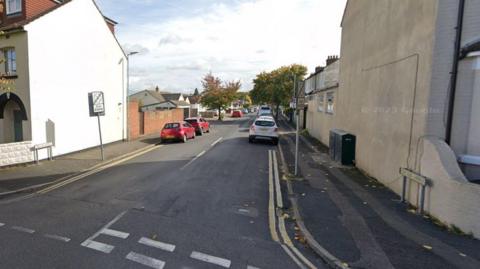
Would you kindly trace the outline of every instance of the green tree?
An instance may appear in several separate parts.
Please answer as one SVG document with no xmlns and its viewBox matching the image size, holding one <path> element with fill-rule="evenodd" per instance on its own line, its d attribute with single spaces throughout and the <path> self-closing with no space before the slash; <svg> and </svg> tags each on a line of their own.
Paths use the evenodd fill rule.
<svg viewBox="0 0 480 269">
<path fill-rule="evenodd" d="M 270 72 L 263 72 L 257 75 L 253 81 L 254 87 L 250 94 L 255 104 L 270 104 L 276 111 L 276 116 L 278 119 L 278 114 L 280 106 L 288 106 L 290 101 L 292 100 L 293 94 L 294 78 L 302 81 L 307 73 L 307 69 L 304 65 L 293 64 L 289 66 L 283 66 Z"/>
<path fill-rule="evenodd" d="M 221 111 L 227 108 L 231 103 L 237 97 L 237 93 L 241 86 L 241 83 L 238 81 L 234 81 L 222 82 L 221 78 L 215 77 L 210 73 L 204 76 L 202 81 L 203 89 L 201 103 L 205 106 L 211 109 L 217 109 L 219 116 L 219 120 L 222 120 L 222 116 Z"/>
<path fill-rule="evenodd" d="M 197 96 L 200 95 L 198 88 L 195 88 L 193 96 Z"/>
</svg>

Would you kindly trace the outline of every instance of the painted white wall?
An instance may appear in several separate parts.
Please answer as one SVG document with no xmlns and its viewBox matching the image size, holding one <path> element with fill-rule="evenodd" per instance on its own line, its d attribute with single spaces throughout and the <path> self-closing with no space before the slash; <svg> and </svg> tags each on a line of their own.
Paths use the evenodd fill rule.
<svg viewBox="0 0 480 269">
<path fill-rule="evenodd" d="M 88 92 L 95 91 L 103 91 L 105 95 L 106 116 L 101 117 L 104 144 L 122 139 L 123 123 L 126 127 L 126 109 L 122 108 L 126 98 L 126 64 L 122 64 L 121 60 L 126 61 L 124 53 L 107 26 L 102 15 L 98 10 L 92 0 L 73 0 L 73 1 L 34 21 L 25 27 L 28 33 L 31 106 L 32 122 L 32 138 L 34 144 L 46 142 L 46 121 L 51 120 L 55 125 L 55 142 L 54 155 L 64 154 L 99 145 L 97 119 L 89 116 L 88 99 Z M 126 129 L 123 135 L 126 137 Z"/>
</svg>

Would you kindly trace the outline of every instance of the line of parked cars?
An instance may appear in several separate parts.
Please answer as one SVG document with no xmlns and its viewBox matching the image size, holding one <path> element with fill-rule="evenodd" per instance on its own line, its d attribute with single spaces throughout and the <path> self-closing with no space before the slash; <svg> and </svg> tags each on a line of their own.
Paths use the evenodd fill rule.
<svg viewBox="0 0 480 269">
<path fill-rule="evenodd" d="M 278 127 L 273 116 L 271 109 L 267 106 L 261 106 L 257 112 L 257 116 L 250 128 L 249 133 L 249 142 L 253 143 L 259 140 L 268 141 L 272 141 L 274 145 L 278 145 L 279 140 Z"/>
<path fill-rule="evenodd" d="M 188 118 L 183 121 L 167 123 L 163 128 L 160 134 L 161 140 L 162 142 L 175 141 L 180 141 L 186 143 L 190 139 L 194 139 L 198 135 L 202 135 L 210 132 L 210 123 L 201 117 L 196 117 L 192 118 Z"/>
</svg>

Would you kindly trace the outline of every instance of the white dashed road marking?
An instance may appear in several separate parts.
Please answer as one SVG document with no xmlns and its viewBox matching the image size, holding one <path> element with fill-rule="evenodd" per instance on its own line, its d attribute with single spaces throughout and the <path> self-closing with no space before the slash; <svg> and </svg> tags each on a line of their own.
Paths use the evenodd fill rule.
<svg viewBox="0 0 480 269">
<path fill-rule="evenodd" d="M 152 247 L 154 247 L 165 251 L 172 252 L 174 251 L 175 247 L 175 245 L 165 243 L 157 241 L 144 237 L 142 237 L 138 242 L 138 243 Z"/>
<path fill-rule="evenodd" d="M 247 269 L 260 269 L 260 268 L 248 265 L 247 264 Z"/>
<path fill-rule="evenodd" d="M 160 260 L 156 259 L 140 254 L 134 252 L 130 252 L 125 258 L 131 261 L 133 261 L 152 268 L 163 269 L 164 265 L 165 267 L 165 262 Z"/>
<path fill-rule="evenodd" d="M 129 233 L 127 233 L 111 229 L 105 228 L 107 229 L 103 229 L 101 233 L 107 235 L 120 238 L 125 239 L 129 236 Z"/>
<path fill-rule="evenodd" d="M 0 227 L 4 226 L 5 224 L 4 223 L 0 223 Z"/>
<path fill-rule="evenodd" d="M 114 249 L 114 246 L 91 240 L 86 240 L 88 241 L 84 241 L 81 245 L 88 248 L 92 249 L 108 254 Z"/>
<path fill-rule="evenodd" d="M 48 238 L 56 240 L 65 242 L 69 242 L 71 239 L 69 238 L 57 235 L 46 234 L 44 235 L 47 239 Z"/>
<path fill-rule="evenodd" d="M 190 257 L 197 260 L 203 261 L 209 263 L 214 264 L 227 268 L 229 268 L 231 264 L 231 261 L 229 260 L 217 257 L 195 251 L 191 253 Z"/>
<path fill-rule="evenodd" d="M 126 233 L 109 229 L 112 225 L 120 219 L 128 211 L 124 211 L 118 215 L 98 231 L 90 237 L 80 244 L 82 246 L 106 253 L 110 253 L 114 248 L 114 246 L 95 241 L 92 241 L 101 234 L 106 232 L 106 234 L 110 233 L 114 233 L 117 235 L 121 235 L 125 236 Z"/>
<path fill-rule="evenodd" d="M 212 147 L 219 143 L 223 138 L 224 137 L 220 137 L 220 138 L 216 140 L 216 141 L 211 144 Z"/>
<path fill-rule="evenodd" d="M 36 231 L 28 228 L 27 228 L 19 226 L 12 226 L 11 228 L 14 230 L 27 233 L 32 234 Z"/>
</svg>

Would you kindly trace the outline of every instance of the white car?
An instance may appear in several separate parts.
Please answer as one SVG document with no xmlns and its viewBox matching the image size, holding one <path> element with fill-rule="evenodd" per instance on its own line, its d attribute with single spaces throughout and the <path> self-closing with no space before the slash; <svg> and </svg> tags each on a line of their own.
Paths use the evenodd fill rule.
<svg viewBox="0 0 480 269">
<path fill-rule="evenodd" d="M 264 116 L 256 119 L 250 128 L 249 133 L 249 142 L 252 143 L 258 140 L 268 140 L 272 141 L 276 146 L 279 140 L 278 127 L 273 118 L 269 116 Z"/>
</svg>

